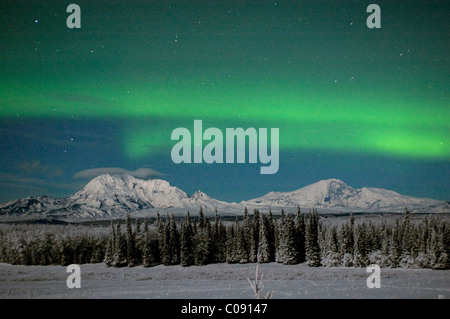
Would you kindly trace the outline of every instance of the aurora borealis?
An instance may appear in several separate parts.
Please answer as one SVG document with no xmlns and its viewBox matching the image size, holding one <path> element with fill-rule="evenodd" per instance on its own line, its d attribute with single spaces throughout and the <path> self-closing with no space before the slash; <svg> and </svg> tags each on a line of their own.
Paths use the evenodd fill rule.
<svg viewBox="0 0 450 319">
<path fill-rule="evenodd" d="M 86 181 L 74 178 L 77 172 L 98 167 L 119 167 L 129 170 L 148 167 L 160 172 L 166 180 L 188 192 L 193 192 L 199 188 L 215 198 L 238 202 L 274 190 L 283 191 L 295 189 L 321 179 L 338 178 L 355 187 L 382 187 L 413 196 L 450 199 L 450 158 L 449 23 L 447 17 L 449 5 L 441 1 L 410 1 L 406 3 L 349 1 L 226 1 L 72 1 L 81 7 L 81 29 L 68 29 L 66 7 L 72 2 L 4 1 L 0 4 L 2 49 L 0 63 L 0 201 L 44 193 L 57 196 L 67 195 L 81 188 Z M 274 176 L 259 176 L 259 165 L 239 164 L 173 164 L 170 158 L 172 130 L 178 127 L 192 128 L 194 119 L 201 119 L 206 127 L 216 127 L 224 130 L 228 127 L 275 127 L 280 129 L 280 169 Z M 381 29 L 368 29 L 366 8 L 372 2 L 381 6 Z"/>
</svg>

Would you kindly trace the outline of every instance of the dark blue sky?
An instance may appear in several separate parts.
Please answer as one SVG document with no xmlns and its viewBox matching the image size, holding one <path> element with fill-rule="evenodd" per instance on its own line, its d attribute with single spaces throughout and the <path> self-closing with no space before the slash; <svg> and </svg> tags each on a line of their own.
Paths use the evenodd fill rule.
<svg viewBox="0 0 450 319">
<path fill-rule="evenodd" d="M 246 200 L 269 192 L 294 190 L 322 179 L 337 178 L 356 188 L 367 186 L 385 188 L 407 195 L 445 200 L 450 199 L 449 55 L 449 3 L 439 1 L 377 2 L 381 9 L 381 29 L 369 29 L 366 25 L 368 1 L 190 1 L 183 4 L 179 1 L 77 1 L 81 8 L 81 29 L 67 29 L 67 3 L 56 1 L 2 1 L 0 8 L 1 33 L 0 72 L 0 201 L 39 195 L 66 196 L 82 188 L 90 179 L 73 176 L 88 169 L 119 168 L 131 171 L 141 168 L 149 168 L 161 174 L 146 176 L 162 178 L 189 193 L 200 189 L 215 198 L 230 201 Z M 276 127 L 280 129 L 280 167 L 275 175 L 260 175 L 260 164 L 173 164 L 169 153 L 175 142 L 170 139 L 171 131 L 178 127 L 192 128 L 194 119 L 202 119 L 206 128 L 215 126 L 223 130 L 228 127 Z"/>
</svg>

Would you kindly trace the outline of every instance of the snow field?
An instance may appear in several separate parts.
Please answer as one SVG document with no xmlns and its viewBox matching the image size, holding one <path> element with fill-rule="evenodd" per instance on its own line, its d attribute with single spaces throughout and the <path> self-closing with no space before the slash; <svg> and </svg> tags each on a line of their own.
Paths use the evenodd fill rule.
<svg viewBox="0 0 450 319">
<path fill-rule="evenodd" d="M 156 299 L 160 298 L 249 299 L 253 299 L 253 293 L 246 278 L 254 279 L 256 264 L 214 264 L 188 267 L 159 265 L 154 267 L 109 268 L 104 264 L 81 264 L 81 289 L 68 289 L 65 282 L 69 274 L 64 266 L 27 266 L 0 264 L 0 298 L 130 298 L 145 298 Z M 269 291 L 273 291 L 273 298 L 279 299 L 316 298 L 426 298 L 435 299 L 450 296 L 450 270 L 441 271 L 426 269 L 381 269 L 381 289 L 368 289 L 366 283 L 368 275 L 365 268 L 343 268 L 309 267 L 305 264 L 287 265 L 270 263 L 259 265 L 259 275 L 264 274 L 264 288 L 261 295 L 265 296 Z"/>
</svg>

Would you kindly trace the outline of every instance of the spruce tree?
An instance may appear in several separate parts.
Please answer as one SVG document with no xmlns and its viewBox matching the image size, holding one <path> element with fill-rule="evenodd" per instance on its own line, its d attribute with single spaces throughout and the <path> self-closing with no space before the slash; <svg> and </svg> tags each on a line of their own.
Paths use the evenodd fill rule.
<svg viewBox="0 0 450 319">
<path fill-rule="evenodd" d="M 177 227 L 175 217 L 173 213 L 170 218 L 170 243 L 171 259 L 170 263 L 173 265 L 179 264 L 180 262 L 180 235 Z"/>
<path fill-rule="evenodd" d="M 261 224 L 261 215 L 258 209 L 254 209 L 253 222 L 253 226 L 254 244 L 255 247 L 253 252 L 257 254 L 257 252 L 259 245 L 259 237 L 260 233 L 259 229 Z"/>
<path fill-rule="evenodd" d="M 217 248 L 218 241 L 219 221 L 218 223 L 217 209 L 215 212 L 215 217 L 214 222 L 210 229 L 209 240 L 210 244 L 209 249 L 209 254 L 208 259 L 209 263 L 216 263 L 216 258 L 217 252 L 218 246 Z"/>
<path fill-rule="evenodd" d="M 318 215 L 315 209 L 310 215 L 308 219 L 306 231 L 306 257 L 308 265 L 312 267 L 316 267 L 321 265 L 320 256 L 319 235 L 318 230 L 319 232 L 319 228 Z"/>
<path fill-rule="evenodd" d="M 284 264 L 294 264 L 298 263 L 298 259 L 297 242 L 295 235 L 296 235 L 294 222 L 290 214 L 285 218 L 284 229 L 284 233 L 282 237 L 283 239 L 281 243 L 281 262 Z"/>
<path fill-rule="evenodd" d="M 108 267 L 113 265 L 114 260 L 115 246 L 115 241 L 116 243 L 115 236 L 115 231 L 114 226 L 112 220 L 111 223 L 111 229 L 109 239 L 107 244 L 104 262 Z M 64 256 L 66 255 L 65 253 Z"/>
<path fill-rule="evenodd" d="M 254 226 L 247 209 L 245 209 L 244 214 L 241 245 L 244 252 L 243 253 L 245 262 L 256 262 L 257 253 L 256 249 L 257 249 L 255 241 Z"/>
<path fill-rule="evenodd" d="M 299 262 L 301 263 L 305 261 L 306 259 L 305 242 L 306 238 L 306 228 L 304 216 L 301 212 L 300 208 L 298 206 L 297 213 L 295 226 L 296 238 L 296 243 L 298 254 Z"/>
<path fill-rule="evenodd" d="M 429 234 L 428 233 L 429 231 L 428 218 L 429 217 L 425 216 L 424 220 L 421 226 L 420 246 L 420 251 L 424 254 L 426 254 L 427 253 L 428 241 Z"/>
<path fill-rule="evenodd" d="M 118 223 L 116 227 L 116 240 L 114 252 L 114 259 L 112 265 L 116 267 L 122 267 L 127 266 L 127 245 L 125 236 L 122 234 L 121 229 L 121 225 Z"/>
<path fill-rule="evenodd" d="M 225 261 L 226 249 L 226 230 L 221 221 L 219 221 L 218 215 L 216 209 L 216 212 L 214 224 L 211 230 L 210 249 L 210 254 L 209 261 L 212 263 L 220 263 Z"/>
<path fill-rule="evenodd" d="M 154 255 L 155 259 L 155 262 L 162 262 L 164 252 L 164 248 L 165 228 L 165 224 L 162 220 L 160 215 L 158 211 L 157 213 L 156 226 L 157 230 L 157 234 L 158 244 L 155 248 L 156 248 L 156 251 Z"/>
<path fill-rule="evenodd" d="M 283 208 L 281 211 L 280 219 L 276 225 L 275 242 L 276 247 L 275 248 L 275 261 L 279 263 L 283 263 L 283 254 L 284 254 L 283 250 L 282 250 L 285 244 L 285 213 Z"/>
<path fill-rule="evenodd" d="M 236 234 L 238 230 L 238 225 L 237 216 L 236 218 L 236 222 L 232 225 L 228 226 L 227 230 L 226 243 L 226 249 L 227 247 L 226 254 L 226 262 L 229 263 L 234 263 L 239 262 L 238 258 L 237 257 L 237 236 Z"/>
<path fill-rule="evenodd" d="M 218 245 L 218 250 L 216 258 L 216 262 L 222 263 L 226 261 L 227 247 L 227 232 L 226 228 L 222 222 L 220 220 L 219 225 L 219 233 L 218 242 L 217 247 Z"/>
<path fill-rule="evenodd" d="M 164 226 L 163 249 L 162 247 L 162 261 L 164 265 L 171 265 L 172 259 L 172 254 L 173 254 L 171 242 L 171 221 L 167 215 L 166 220 L 166 222 Z"/>
<path fill-rule="evenodd" d="M 322 264 L 328 267 L 332 267 L 339 266 L 341 262 L 341 258 L 339 252 L 339 247 L 337 230 L 335 225 L 331 225 L 326 231 L 325 236 L 325 242 L 323 252 Z"/>
<path fill-rule="evenodd" d="M 142 263 L 144 267 L 149 267 L 153 265 L 154 259 L 152 249 L 150 236 L 149 232 L 148 221 L 146 220 L 144 225 L 143 234 L 142 256 Z"/>
<path fill-rule="evenodd" d="M 369 236 L 367 226 L 364 222 L 356 228 L 355 252 L 354 261 L 355 266 L 360 267 L 366 267 L 368 264 L 368 256 L 370 251 L 369 246 Z"/>
<path fill-rule="evenodd" d="M 245 231 L 243 227 L 239 225 L 237 230 L 236 243 L 236 256 L 239 263 L 244 264 L 242 263 L 247 263 L 249 262 L 249 258 L 246 247 L 245 237 Z"/>
<path fill-rule="evenodd" d="M 273 262 L 275 261 L 276 245 L 276 237 L 275 224 L 273 216 L 271 211 L 269 208 L 269 212 L 267 218 L 267 228 L 268 238 L 270 257 L 270 261 Z"/>
<path fill-rule="evenodd" d="M 126 223 L 127 237 L 126 235 L 127 255 L 126 253 L 127 259 L 127 263 L 129 267 L 135 266 L 136 262 L 136 246 L 135 235 L 132 229 L 130 214 L 127 214 Z"/>
<path fill-rule="evenodd" d="M 143 250 L 145 239 L 145 234 L 143 230 L 141 230 L 141 222 L 138 218 L 137 220 L 136 218 L 134 235 L 135 241 L 135 265 L 139 265 L 143 263 L 142 256 L 143 258 Z"/>
<path fill-rule="evenodd" d="M 185 218 L 185 220 L 182 224 L 181 233 L 181 252 L 180 256 L 181 260 L 181 266 L 190 266 L 194 264 L 194 250 L 193 248 L 194 244 L 193 239 L 194 235 L 189 212 L 188 212 Z"/>
<path fill-rule="evenodd" d="M 402 248 L 401 250 L 401 240 L 399 220 L 397 219 L 395 223 L 395 225 L 392 231 L 390 246 L 389 258 L 390 266 L 395 268 L 399 266 Z"/>
<path fill-rule="evenodd" d="M 390 244 L 391 232 L 385 221 L 382 224 L 380 232 L 381 236 L 381 244 L 380 251 L 382 260 L 379 265 L 379 266 L 384 267 L 388 267 L 389 265 L 389 260 Z"/>
<path fill-rule="evenodd" d="M 342 263 L 344 267 L 348 267 L 353 266 L 354 252 L 355 247 L 354 246 L 354 218 L 351 214 L 348 223 L 343 225 L 341 229 L 340 234 L 342 244 L 341 245 Z"/>
<path fill-rule="evenodd" d="M 267 229 L 267 219 L 263 214 L 260 218 L 259 237 L 258 247 L 257 260 L 258 263 L 266 263 L 270 262 L 270 256 L 269 237 Z"/>
<path fill-rule="evenodd" d="M 200 208 L 199 215 L 199 221 L 197 229 L 197 233 L 195 235 L 195 244 L 194 257 L 194 261 L 196 265 L 204 265 L 208 264 L 209 260 L 210 252 L 210 223 L 208 219 L 204 216 L 202 207 Z"/>
</svg>

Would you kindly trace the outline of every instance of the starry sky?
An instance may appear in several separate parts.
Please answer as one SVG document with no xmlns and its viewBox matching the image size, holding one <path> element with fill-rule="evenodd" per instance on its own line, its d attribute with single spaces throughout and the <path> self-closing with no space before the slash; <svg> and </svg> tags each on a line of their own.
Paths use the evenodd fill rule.
<svg viewBox="0 0 450 319">
<path fill-rule="evenodd" d="M 80 1 L 2 1 L 0 5 L 0 202 L 37 195 L 67 196 L 83 187 L 90 179 L 103 172 L 129 172 L 141 178 L 162 178 L 191 194 L 199 189 L 220 200 L 239 201 L 263 195 L 270 191 L 291 191 L 322 179 L 339 178 L 352 187 L 381 187 L 407 195 L 450 200 L 450 92 L 448 84 L 450 75 L 448 1 L 436 1 L 237 1 Z M 194 119 L 201 119 L 205 128 L 280 128 L 280 167 L 275 175 L 260 175 L 260 164 L 173 164 L 170 154 L 172 147 L 171 132 L 179 126 L 193 130 Z M 69 29 L 66 25 L 67 7 L 72 2 L 81 7 L 81 29 Z M 366 6 L 375 2 L 381 7 L 381 29 L 368 29 Z"/>
</svg>

